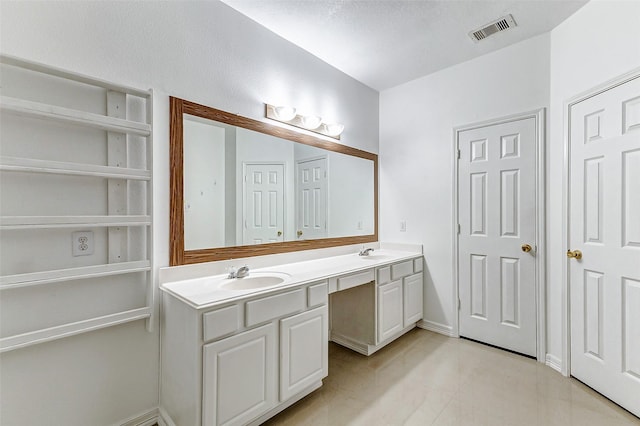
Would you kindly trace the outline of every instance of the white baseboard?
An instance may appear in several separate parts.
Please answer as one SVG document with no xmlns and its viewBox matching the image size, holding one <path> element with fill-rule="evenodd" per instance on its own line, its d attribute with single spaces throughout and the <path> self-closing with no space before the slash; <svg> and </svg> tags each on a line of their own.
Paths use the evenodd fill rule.
<svg viewBox="0 0 640 426">
<path fill-rule="evenodd" d="M 167 412 L 161 407 L 157 410 L 159 411 L 158 421 L 158 425 L 161 426 L 176 426 L 176 425 L 171 418 Z"/>
<path fill-rule="evenodd" d="M 332 332 L 330 335 L 330 341 L 331 341 L 361 354 L 367 356 L 371 354 L 369 351 L 369 345 L 363 343 L 357 342 L 344 336 Z"/>
<path fill-rule="evenodd" d="M 417 323 L 417 327 L 445 335 L 449 337 L 454 337 L 453 330 L 451 326 L 446 325 L 432 321 L 422 320 Z"/>
<path fill-rule="evenodd" d="M 549 354 L 547 354 L 545 364 L 549 367 L 553 369 L 562 374 L 562 364 L 561 360 L 557 357 L 553 355 Z"/>
<path fill-rule="evenodd" d="M 358 342 L 348 337 L 331 332 L 330 335 L 330 340 L 340 345 L 348 348 L 365 356 L 369 356 L 392 342 L 416 327 L 416 324 L 412 324 L 396 333 L 377 345 L 372 345 L 364 343 Z"/>
<path fill-rule="evenodd" d="M 116 425 L 121 426 L 150 426 L 155 424 L 158 420 L 159 412 L 158 408 L 154 408 L 154 409 L 141 413 L 123 421 L 116 423 Z"/>
</svg>

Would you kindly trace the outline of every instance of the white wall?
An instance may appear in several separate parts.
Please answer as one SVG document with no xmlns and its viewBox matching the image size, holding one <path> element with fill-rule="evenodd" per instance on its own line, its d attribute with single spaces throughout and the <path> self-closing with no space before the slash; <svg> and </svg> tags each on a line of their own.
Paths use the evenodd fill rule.
<svg viewBox="0 0 640 426">
<path fill-rule="evenodd" d="M 288 104 L 329 117 L 337 117 L 346 125 L 341 142 L 371 152 L 378 152 L 378 94 L 268 31 L 219 2 L 43 2 L 1 1 L 0 6 L 0 52 L 136 87 L 154 89 L 154 268 L 168 264 L 168 94 L 257 119 L 263 119 L 264 103 Z M 158 402 L 158 334 L 145 332 L 143 321 L 128 324 L 7 353 L 2 358 L 0 409 L 2 424 L 25 426 L 45 423 L 59 425 L 108 425 L 155 408 Z"/>
<path fill-rule="evenodd" d="M 191 250 L 225 246 L 225 191 L 226 187 L 225 178 L 226 171 L 225 164 L 225 128 L 220 127 L 196 120 L 184 119 L 183 124 L 183 162 L 188 166 L 183 168 L 184 226 L 184 232 L 185 250 Z"/>
<path fill-rule="evenodd" d="M 452 231 L 453 227 L 452 192 L 453 156 L 452 145 L 453 127 L 549 106 L 549 34 L 545 34 L 382 92 L 380 98 L 380 199 L 381 241 L 423 243 L 427 269 L 425 273 L 425 320 L 446 327 L 452 325 L 452 294 L 453 276 Z M 406 232 L 400 232 L 400 223 L 405 219 L 407 226 Z"/>
<path fill-rule="evenodd" d="M 548 293 L 547 308 L 548 316 L 547 351 L 558 363 L 563 357 L 561 328 L 562 322 L 562 265 L 566 260 L 566 239 L 562 232 L 562 197 L 563 161 L 563 126 L 564 102 L 581 93 L 640 66 L 640 1 L 591 1 L 551 32 L 551 89 L 550 140 L 548 152 L 548 179 L 549 183 L 548 201 Z"/>
<path fill-rule="evenodd" d="M 330 152 L 328 157 L 329 179 L 328 183 L 329 189 L 328 212 L 328 237 L 339 237 L 359 235 L 370 235 L 374 233 L 374 198 L 373 185 L 374 169 L 372 160 L 349 156 L 341 153 Z"/>
<path fill-rule="evenodd" d="M 381 225 L 381 240 L 423 243 L 427 264 L 425 302 L 426 320 L 447 326 L 452 324 L 452 194 L 452 128 L 459 125 L 543 107 L 550 107 L 547 116 L 547 301 L 547 356 L 553 363 L 560 364 L 563 358 L 562 323 L 562 264 L 565 260 L 565 238 L 562 234 L 563 119 L 565 100 L 640 66 L 640 1 L 591 1 L 551 32 L 383 92 L 380 99 Z M 407 220 L 407 233 L 399 232 L 400 220 Z"/>
</svg>

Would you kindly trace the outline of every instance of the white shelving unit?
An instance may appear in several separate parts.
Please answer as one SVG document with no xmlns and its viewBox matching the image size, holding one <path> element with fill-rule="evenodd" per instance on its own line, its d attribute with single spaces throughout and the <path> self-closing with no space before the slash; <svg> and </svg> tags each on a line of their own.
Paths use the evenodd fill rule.
<svg viewBox="0 0 640 426">
<path fill-rule="evenodd" d="M 56 324 L 0 337 L 0 353 L 145 318 L 147 330 L 152 331 L 155 320 L 155 305 L 156 293 L 152 273 L 152 92 L 124 86 L 13 57 L 0 55 L 0 66 L 15 73 L 24 73 L 30 78 L 44 78 L 43 89 L 52 88 L 54 99 L 71 91 L 66 89 L 75 87 L 88 92 L 91 96 L 104 94 L 104 114 L 65 106 L 12 96 L 4 96 L 10 84 L 3 81 L 0 99 L 0 111 L 3 115 L 55 122 L 56 132 L 63 132 L 69 128 L 69 138 L 79 138 L 71 129 L 79 126 L 103 131 L 105 159 L 106 164 L 92 164 L 85 162 L 70 162 L 39 158 L 37 154 L 30 156 L 0 155 L 0 171 L 4 177 L 12 175 L 3 186 L 3 190 L 21 179 L 30 179 L 35 175 L 63 176 L 69 179 L 100 179 L 99 187 L 104 189 L 106 209 L 101 215 L 96 214 L 46 215 L 39 203 L 40 210 L 29 214 L 0 216 L 0 232 L 52 232 L 57 229 L 66 231 L 93 229 L 104 233 L 105 255 L 84 262 L 85 266 L 74 266 L 70 248 L 68 254 L 55 256 L 62 259 L 60 267 L 43 270 L 20 270 L 20 261 L 6 262 L 0 276 L 0 298 L 17 289 L 36 286 L 54 286 L 64 283 L 88 281 L 102 277 L 116 277 L 128 274 L 137 274 L 144 283 L 137 281 L 135 285 L 145 285 L 144 305 L 61 324 Z M 127 118 L 129 105 L 135 105 L 138 118 L 144 116 L 141 121 Z M 23 125 L 24 134 L 30 135 L 30 126 Z M 48 235 L 42 234 L 41 241 L 46 242 Z M 28 299 L 21 299 L 22 304 L 28 303 Z"/>
</svg>

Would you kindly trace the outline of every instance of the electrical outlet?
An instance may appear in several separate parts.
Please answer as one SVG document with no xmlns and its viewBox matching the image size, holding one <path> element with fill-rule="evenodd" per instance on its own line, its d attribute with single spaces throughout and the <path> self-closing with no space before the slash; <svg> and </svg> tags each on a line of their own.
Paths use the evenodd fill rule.
<svg viewBox="0 0 640 426">
<path fill-rule="evenodd" d="M 74 257 L 79 256 L 92 255 L 94 251 L 94 235 L 92 231 L 78 231 L 72 233 L 72 254 Z"/>
<path fill-rule="evenodd" d="M 406 221 L 401 221 L 400 224 L 400 231 L 402 232 L 406 232 Z"/>
</svg>

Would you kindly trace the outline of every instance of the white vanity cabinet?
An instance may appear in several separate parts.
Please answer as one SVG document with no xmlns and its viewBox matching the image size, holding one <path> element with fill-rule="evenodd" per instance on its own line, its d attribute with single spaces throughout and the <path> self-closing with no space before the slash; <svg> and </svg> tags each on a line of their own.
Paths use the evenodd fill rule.
<svg viewBox="0 0 640 426">
<path fill-rule="evenodd" d="M 417 322 L 423 318 L 423 274 L 420 272 L 395 281 L 379 286 L 377 291 L 378 315 L 378 342 L 382 342 L 392 337 L 408 327 L 412 327 Z"/>
<path fill-rule="evenodd" d="M 377 316 L 378 322 L 377 327 L 378 331 L 377 335 L 378 337 L 377 341 L 380 342 L 384 341 L 398 333 L 404 328 L 403 321 L 403 290 L 402 279 L 377 287 Z"/>
<path fill-rule="evenodd" d="M 331 319 L 331 340 L 365 355 L 370 355 L 414 327 L 423 318 L 423 291 L 422 256 L 336 278 L 338 291 L 330 295 Z M 345 282 L 349 284 L 341 288 L 340 282 Z"/>
<path fill-rule="evenodd" d="M 278 356 L 276 343 L 277 337 L 277 329 L 275 324 L 271 323 L 203 346 L 203 425 L 209 426 L 222 425 L 242 425 L 267 412 L 277 404 L 277 383 L 276 378 Z"/>
<path fill-rule="evenodd" d="M 198 309 L 166 293 L 163 298 L 161 406 L 173 423 L 180 426 L 223 426 L 258 424 L 319 387 L 323 378 L 328 375 L 328 293 L 326 280 L 261 296 L 251 296 L 216 307 Z"/>
<path fill-rule="evenodd" d="M 284 402 L 328 375 L 328 342 L 327 305 L 323 306 L 280 320 L 280 401 Z"/>
<path fill-rule="evenodd" d="M 423 281 L 423 275 L 421 272 L 416 274 L 403 278 L 403 327 L 407 327 L 423 319 L 423 290 L 424 286 Z"/>
</svg>

